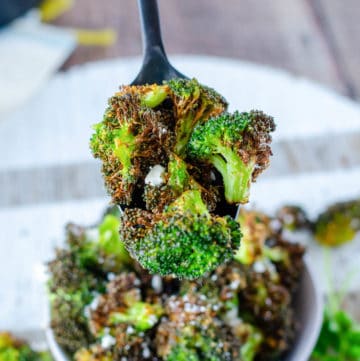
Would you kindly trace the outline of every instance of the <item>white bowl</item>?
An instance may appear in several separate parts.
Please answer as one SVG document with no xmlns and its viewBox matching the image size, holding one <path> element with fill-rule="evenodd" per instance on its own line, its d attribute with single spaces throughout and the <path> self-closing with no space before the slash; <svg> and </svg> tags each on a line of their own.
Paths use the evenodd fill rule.
<svg viewBox="0 0 360 361">
<path fill-rule="evenodd" d="M 280 361 L 308 361 L 318 338 L 322 324 L 323 314 L 323 299 L 321 290 L 316 281 L 316 278 L 308 261 L 306 259 L 305 263 L 305 267 L 299 289 L 297 293 L 295 305 L 295 314 L 300 326 L 294 345 L 289 353 Z M 55 361 L 70 361 L 70 359 L 57 343 L 50 327 L 46 331 L 46 336 L 49 348 L 53 356 Z"/>
</svg>

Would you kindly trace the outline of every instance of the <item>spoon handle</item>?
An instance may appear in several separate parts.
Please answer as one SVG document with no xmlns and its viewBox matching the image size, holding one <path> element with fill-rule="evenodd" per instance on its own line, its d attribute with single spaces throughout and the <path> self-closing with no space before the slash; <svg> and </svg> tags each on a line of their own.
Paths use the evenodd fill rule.
<svg viewBox="0 0 360 361">
<path fill-rule="evenodd" d="M 164 48 L 162 40 L 158 9 L 157 0 L 138 0 L 138 4 L 140 12 L 141 18 L 141 24 L 143 44 L 145 54 L 149 52 L 152 48 L 156 48 L 161 51 L 161 53 L 165 54 Z"/>
</svg>

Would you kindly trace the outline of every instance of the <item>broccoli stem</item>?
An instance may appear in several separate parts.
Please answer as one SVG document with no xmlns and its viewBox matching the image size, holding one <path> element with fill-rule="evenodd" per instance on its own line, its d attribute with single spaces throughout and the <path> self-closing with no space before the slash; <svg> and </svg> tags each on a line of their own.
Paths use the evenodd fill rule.
<svg viewBox="0 0 360 361">
<path fill-rule="evenodd" d="M 245 203 L 248 201 L 250 184 L 254 166 L 254 162 L 250 161 L 246 165 L 237 153 L 228 148 L 218 146 L 218 153 L 211 156 L 210 160 L 215 167 L 221 174 L 223 178 L 226 200 L 230 203 Z"/>
<path fill-rule="evenodd" d="M 194 117 L 192 113 L 191 115 L 186 116 L 186 118 L 178 120 L 180 127 L 177 131 L 176 138 L 176 144 L 174 148 L 174 152 L 180 156 L 183 152 L 190 138 L 192 132 L 193 126 Z"/>
<path fill-rule="evenodd" d="M 143 105 L 148 106 L 146 107 L 154 108 L 161 104 L 166 98 L 168 95 L 167 88 L 163 86 L 159 86 L 150 91 L 143 97 L 142 101 Z"/>
<path fill-rule="evenodd" d="M 116 156 L 122 164 L 121 175 L 126 179 L 131 178 L 130 173 L 131 173 L 132 161 L 133 153 L 136 147 L 136 138 L 131 132 L 129 124 L 125 123 L 121 128 L 116 131 L 116 136 L 114 139 L 114 145 L 115 147 L 114 152 Z"/>
<path fill-rule="evenodd" d="M 184 211 L 190 212 L 194 214 L 210 216 L 210 214 L 205 204 L 202 199 L 200 191 L 196 190 L 190 190 L 186 191 L 168 207 L 167 212 L 170 212 L 177 209 Z"/>
</svg>

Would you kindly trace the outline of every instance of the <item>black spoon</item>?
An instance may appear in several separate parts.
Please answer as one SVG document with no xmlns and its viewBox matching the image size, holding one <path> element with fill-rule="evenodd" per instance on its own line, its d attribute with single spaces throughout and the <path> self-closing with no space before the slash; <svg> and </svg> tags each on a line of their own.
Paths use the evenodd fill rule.
<svg viewBox="0 0 360 361">
<path fill-rule="evenodd" d="M 157 84 L 162 84 L 163 81 L 175 78 L 187 78 L 173 67 L 170 63 L 166 55 L 162 41 L 157 2 L 157 0 L 138 0 L 138 5 L 140 13 L 143 47 L 143 63 L 140 72 L 132 83 L 132 85 Z"/>
</svg>

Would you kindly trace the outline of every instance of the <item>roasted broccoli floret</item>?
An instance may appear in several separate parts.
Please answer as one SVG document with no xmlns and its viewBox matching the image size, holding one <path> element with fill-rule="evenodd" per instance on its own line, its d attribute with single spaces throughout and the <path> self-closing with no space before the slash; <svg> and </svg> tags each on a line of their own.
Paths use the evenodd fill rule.
<svg viewBox="0 0 360 361">
<path fill-rule="evenodd" d="M 212 270 L 220 264 L 232 258 L 234 251 L 239 247 L 241 235 L 238 223 L 229 217 L 217 217 L 210 214 L 198 190 L 188 190 L 166 208 L 164 212 L 155 219 L 150 213 L 138 212 L 125 212 L 125 216 L 123 237 L 131 253 L 140 263 L 144 267 L 152 273 L 158 273 L 162 275 L 174 275 L 181 278 L 197 278 Z"/>
<path fill-rule="evenodd" d="M 195 79 L 188 80 L 182 79 L 173 79 L 167 83 L 170 89 L 170 95 L 174 103 L 176 124 L 175 127 L 175 138 L 176 138 L 174 150 L 175 153 L 181 155 L 184 151 L 193 130 L 196 125 L 204 122 L 211 117 L 218 115 L 225 111 L 227 107 L 227 102 L 222 96 L 212 89 L 202 85 Z"/>
<path fill-rule="evenodd" d="M 106 186 L 114 202 L 129 206 L 141 206 L 141 196 L 143 192 L 145 178 L 151 168 L 156 165 L 167 165 L 168 152 L 182 153 L 195 125 L 205 121 L 211 116 L 218 115 L 226 109 L 226 101 L 213 90 L 201 85 L 195 80 L 174 79 L 163 85 L 124 86 L 109 100 L 109 104 L 102 121 L 94 126 L 94 133 L 91 138 L 90 145 L 93 155 L 102 161 L 102 171 Z"/>
<path fill-rule="evenodd" d="M 150 349 L 151 342 L 149 338 L 152 334 L 152 330 L 159 320 L 164 311 L 161 302 L 160 298 L 155 298 L 152 303 L 144 300 L 142 293 L 142 285 L 140 280 L 135 273 L 121 273 L 108 283 L 104 294 L 98 296 L 89 307 L 89 319 L 90 329 L 96 341 L 90 347 L 81 349 L 75 356 L 76 361 L 94 360 L 107 360 L 107 356 L 111 360 L 119 360 L 123 357 L 129 357 L 129 359 L 138 360 L 148 352 L 148 357 L 144 357 L 144 359 L 150 358 L 152 352 Z"/>
<path fill-rule="evenodd" d="M 166 99 L 168 87 L 155 85 L 143 86 L 124 86 L 109 100 L 109 104 L 102 121 L 94 126 L 94 133 L 91 138 L 90 145 L 93 155 L 102 161 L 102 170 L 106 186 L 114 202 L 126 205 L 130 205 L 133 201 L 133 194 L 138 187 L 142 188 L 145 177 L 151 166 L 163 163 L 166 159 L 166 150 L 170 145 L 171 141 L 167 123 L 171 110 L 165 105 L 161 112 L 155 108 Z"/>
<path fill-rule="evenodd" d="M 107 292 L 98 298 L 96 308 L 91 311 L 90 320 L 92 333 L 97 336 L 102 334 L 105 329 L 111 330 L 115 335 L 117 327 L 125 324 L 133 326 L 134 330 L 141 332 L 152 328 L 158 321 L 163 312 L 161 305 L 157 303 L 153 304 L 142 301 L 140 285 L 141 283 L 134 273 L 122 273 L 107 285 Z"/>
<path fill-rule="evenodd" d="M 328 207 L 324 212 L 320 214 L 314 224 L 315 238 L 322 244 L 328 246 L 338 246 L 352 240 L 360 229 L 360 200 L 354 200 L 356 201 L 341 202 Z"/>
<path fill-rule="evenodd" d="M 242 113 L 236 112 L 232 114 L 226 113 L 211 119 L 203 124 L 199 124 L 194 130 L 188 144 L 187 151 L 190 158 L 194 161 L 201 161 L 210 163 L 221 173 L 223 180 L 226 201 L 229 203 L 245 203 L 248 201 L 250 185 L 251 181 L 255 181 L 258 175 L 268 166 L 271 153 L 270 145 L 271 139 L 270 133 L 276 129 L 272 118 L 259 111 L 252 111 L 248 113 Z"/>
<path fill-rule="evenodd" d="M 240 247 L 234 257 L 238 261 L 244 264 L 253 264 L 258 259 L 263 257 L 264 253 L 264 245 L 267 238 L 269 238 L 272 232 L 270 226 L 271 219 L 262 213 L 255 211 L 247 211 L 243 209 L 239 212 L 238 218 L 243 236 Z"/>
<path fill-rule="evenodd" d="M 70 292 L 60 288 L 57 291 L 50 294 L 51 315 L 51 321 L 50 325 L 53 330 L 56 341 L 68 352 L 74 352 L 80 348 L 85 347 L 89 344 L 94 341 L 94 339 L 89 330 L 87 316 L 86 318 L 85 307 L 94 299 L 94 293 L 89 289 L 80 289 L 76 291 Z"/>
<path fill-rule="evenodd" d="M 93 291 L 101 289 L 103 281 L 99 276 L 92 273 L 79 265 L 79 260 L 74 253 L 68 250 L 58 250 L 56 254 L 56 259 L 49 263 L 49 269 L 51 276 L 48 284 L 51 310 L 51 325 L 57 342 L 69 352 L 74 352 L 81 347 L 85 346 L 93 340 L 89 331 L 87 319 L 84 312 L 85 306 L 91 302 L 93 298 Z"/>
<path fill-rule="evenodd" d="M 3 361 L 52 361 L 52 358 L 48 352 L 37 352 L 31 349 L 31 348 L 27 343 L 22 340 L 16 338 L 8 332 L 0 332 L 0 360 Z"/>
<path fill-rule="evenodd" d="M 167 318 L 164 317 L 158 328 L 155 342 L 156 342 L 158 354 L 164 361 L 177 361 L 184 360 L 200 361 L 204 360 L 221 361 L 239 360 L 240 344 L 239 340 L 231 334 L 230 328 L 217 317 L 211 303 L 206 302 L 206 298 L 193 293 L 188 293 L 183 296 L 173 296 L 168 299 L 166 303 L 166 311 Z"/>
<path fill-rule="evenodd" d="M 89 330 L 86 312 L 86 306 L 92 302 L 96 294 L 104 291 L 108 272 L 118 272 L 131 266 L 133 262 L 119 237 L 119 220 L 114 216 L 108 213 L 99 226 L 86 228 L 72 224 L 67 225 L 67 244 L 69 249 L 58 250 L 55 259 L 49 263 L 50 278 L 48 283 L 51 305 L 51 324 L 56 340 L 67 350 L 72 352 L 91 343 L 94 339 Z"/>
<path fill-rule="evenodd" d="M 281 222 L 283 228 L 293 231 L 305 229 L 311 229 L 311 222 L 308 217 L 304 209 L 298 206 L 294 205 L 287 205 L 280 208 L 276 213 L 276 219 Z"/>
<path fill-rule="evenodd" d="M 201 192 L 201 195 L 207 206 L 210 211 L 215 210 L 218 200 L 219 200 L 217 188 L 211 185 L 205 187 L 196 180 L 194 176 L 189 173 L 192 171 L 192 166 L 179 157 L 175 153 L 170 153 L 167 170 L 163 173 L 164 183 L 158 186 L 150 185 L 146 185 L 144 191 L 144 200 L 146 204 L 146 208 L 154 213 L 162 213 L 167 206 L 176 200 L 184 191 L 191 190 L 197 190 Z"/>
<path fill-rule="evenodd" d="M 120 223 L 120 219 L 113 215 L 109 214 L 104 217 L 102 221 L 98 226 L 85 228 L 72 225 L 68 225 L 68 243 L 71 250 L 76 256 L 80 266 L 94 269 L 103 272 L 117 272 L 131 265 L 132 260 L 124 245 L 119 235 Z"/>
</svg>

